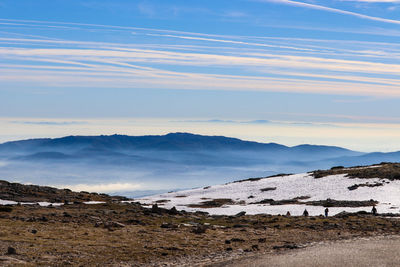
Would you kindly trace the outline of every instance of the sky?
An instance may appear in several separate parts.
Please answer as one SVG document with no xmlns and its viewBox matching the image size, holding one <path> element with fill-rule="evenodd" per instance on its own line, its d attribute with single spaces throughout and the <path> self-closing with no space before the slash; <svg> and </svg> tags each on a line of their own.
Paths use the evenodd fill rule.
<svg viewBox="0 0 400 267">
<path fill-rule="evenodd" d="M 0 0 L 0 142 L 35 137 L 53 137 L 74 134 L 159 134 L 178 131 L 231 136 L 252 140 L 293 145 L 304 143 L 338 145 L 362 151 L 400 151 L 400 46 L 400 1 L 394 0 L 301 0 L 168 0 L 139 1 L 129 0 L 34 0 Z"/>
</svg>

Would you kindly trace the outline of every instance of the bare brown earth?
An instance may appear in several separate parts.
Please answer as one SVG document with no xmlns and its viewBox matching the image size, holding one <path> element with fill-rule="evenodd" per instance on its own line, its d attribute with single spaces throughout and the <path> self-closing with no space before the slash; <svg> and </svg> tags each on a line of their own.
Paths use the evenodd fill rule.
<svg viewBox="0 0 400 267">
<path fill-rule="evenodd" d="M 333 217 L 293 217 L 264 215 L 210 216 L 204 212 L 191 213 L 179 212 L 175 209 L 169 210 L 157 207 L 144 207 L 138 203 L 122 203 L 125 198 L 85 192 L 73 192 L 69 190 L 12 183 L 0 180 L 0 199 L 22 202 L 45 201 L 66 203 L 65 205 L 44 207 L 33 205 L 0 206 L 0 266 L 204 266 L 218 264 L 240 263 L 245 258 L 270 256 L 291 253 L 300 253 L 318 243 L 352 240 L 356 238 L 370 238 L 376 236 L 400 236 L 400 219 L 393 217 L 373 216 L 367 213 L 351 214 L 339 214 Z M 229 203 L 230 199 L 205 199 L 201 207 L 218 206 Z M 385 177 L 389 179 L 390 170 L 396 172 L 397 166 L 385 165 L 384 169 L 376 171 L 367 170 L 365 175 L 372 177 L 378 172 L 387 173 Z M 104 204 L 86 205 L 84 201 L 104 201 Z M 327 172 L 344 171 L 339 168 Z M 162 206 L 164 201 L 160 201 L 158 205 Z M 246 262 L 250 265 L 255 262 Z"/>
<path fill-rule="evenodd" d="M 250 256 L 296 250 L 321 241 L 347 240 L 357 237 L 369 237 L 379 235 L 400 235 L 400 220 L 393 218 L 383 218 L 366 214 L 342 214 L 335 217 L 292 217 L 263 215 L 247 216 L 209 216 L 203 213 L 188 213 L 158 208 L 145 208 L 136 203 L 109 202 L 104 204 L 89 205 L 81 204 L 71 204 L 58 207 L 23 206 L 13 206 L 11 211 L 7 210 L 0 211 L 0 266 L 178 266 L 202 266 Z M 8 253 L 10 248 L 14 248 L 16 253 Z"/>
</svg>

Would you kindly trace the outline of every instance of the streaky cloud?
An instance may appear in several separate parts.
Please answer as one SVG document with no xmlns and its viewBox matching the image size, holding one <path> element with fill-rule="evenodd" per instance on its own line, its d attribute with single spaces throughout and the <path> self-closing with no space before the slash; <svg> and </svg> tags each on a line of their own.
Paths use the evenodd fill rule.
<svg viewBox="0 0 400 267">
<path fill-rule="evenodd" d="M 302 2 L 289 0 L 260 0 L 258 1 L 265 2 L 273 2 L 285 4 L 313 9 L 318 10 L 327 11 L 329 12 L 341 14 L 348 15 L 364 19 L 381 22 L 385 23 L 396 24 L 400 24 L 400 21 L 398 20 L 384 18 L 372 16 L 367 15 L 355 12 L 339 9 L 320 5 Z"/>
<path fill-rule="evenodd" d="M 90 122 L 82 121 L 10 121 L 10 123 L 17 124 L 36 125 L 47 125 L 51 126 L 52 125 L 56 126 L 65 125 L 80 125 L 87 124 Z"/>
</svg>

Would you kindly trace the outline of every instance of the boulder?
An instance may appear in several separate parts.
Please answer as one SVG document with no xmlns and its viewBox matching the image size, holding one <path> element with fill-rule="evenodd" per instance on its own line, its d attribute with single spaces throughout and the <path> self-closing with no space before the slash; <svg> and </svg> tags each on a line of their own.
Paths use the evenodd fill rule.
<svg viewBox="0 0 400 267">
<path fill-rule="evenodd" d="M 13 255 L 17 254 L 16 249 L 12 247 L 8 247 L 7 252 L 8 255 Z"/>
</svg>

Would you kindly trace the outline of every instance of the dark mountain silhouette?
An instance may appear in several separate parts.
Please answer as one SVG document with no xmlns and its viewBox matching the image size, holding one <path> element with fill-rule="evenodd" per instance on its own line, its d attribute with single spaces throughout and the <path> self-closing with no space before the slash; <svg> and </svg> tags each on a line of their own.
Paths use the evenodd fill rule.
<svg viewBox="0 0 400 267">
<path fill-rule="evenodd" d="M 16 160 L 33 161 L 60 160 L 122 165 L 136 164 L 140 163 L 145 164 L 167 164 L 215 166 L 248 166 L 255 165 L 264 166 L 293 165 L 297 167 L 308 166 L 312 163 L 327 159 L 339 158 L 348 158 L 363 155 L 362 153 L 334 146 L 302 145 L 290 147 L 274 143 L 262 143 L 221 136 L 206 136 L 187 133 L 171 133 L 166 135 L 138 136 L 116 135 L 104 136 L 70 136 L 59 138 L 45 138 L 8 142 L 0 145 L 0 155 L 9 159 Z M 330 165 L 336 163 L 329 160 Z"/>
<path fill-rule="evenodd" d="M 166 135 L 138 136 L 117 135 L 103 136 L 70 136 L 59 138 L 34 139 L 9 142 L 0 145 L 0 151 L 5 151 L 9 150 L 16 151 L 22 151 L 45 150 L 49 148 L 56 150 L 60 148 L 67 149 L 85 149 L 117 151 L 120 150 L 161 150 L 172 151 L 233 150 L 288 152 L 319 153 L 323 152 L 336 153 L 341 153 L 344 155 L 353 155 L 361 153 L 352 151 L 339 147 L 325 146 L 303 145 L 290 148 L 286 146 L 274 143 L 261 143 L 249 141 L 245 141 L 235 138 L 220 136 L 206 136 L 187 133 L 171 133 Z"/>
<path fill-rule="evenodd" d="M 225 166 L 241 166 L 274 164 L 275 165 L 291 161 L 300 162 L 296 166 L 301 166 L 301 162 L 314 161 L 328 158 L 349 157 L 362 155 L 363 153 L 353 151 L 338 147 L 330 146 L 302 145 L 290 147 L 274 143 L 262 143 L 221 136 L 206 136 L 187 133 L 172 133 L 164 135 L 140 136 L 114 135 L 106 136 L 70 136 L 59 138 L 45 138 L 8 142 L 0 145 L 0 156 L 15 160 L 36 160 L 94 161 L 106 164 L 116 164 L 120 165 L 140 162 L 145 163 L 170 163 L 190 165 Z"/>
<path fill-rule="evenodd" d="M 47 138 L 16 141 L 0 144 L 0 154 L 4 157 L 10 155 L 7 159 L 18 160 L 64 160 L 83 159 L 94 160 L 100 158 L 106 162 L 111 163 L 148 162 L 189 164 L 190 165 L 196 164 L 213 166 L 218 165 L 238 165 L 287 164 L 299 166 L 303 164 L 310 167 L 327 167 L 337 165 L 347 166 L 373 164 L 385 161 L 397 163 L 400 159 L 400 152 L 383 153 L 379 152 L 371 153 L 364 153 L 353 151 L 339 147 L 306 144 L 290 147 L 274 143 L 262 143 L 221 136 L 206 136 L 187 133 L 172 133 L 164 135 L 134 136 L 121 135 L 81 136 L 70 136 L 59 138 Z"/>
<path fill-rule="evenodd" d="M 144 184 L 138 190 L 155 189 L 188 188 L 228 182 L 247 177 L 259 177 L 282 173 L 296 173 L 341 166 L 368 165 L 383 162 L 400 162 L 400 152 L 384 153 L 363 153 L 339 147 L 306 144 L 290 147 L 274 143 L 259 143 L 221 136 L 206 136 L 187 133 L 172 133 L 167 135 L 137 136 L 116 135 L 104 136 L 70 136 L 59 138 L 46 138 L 17 141 L 0 144 L 0 178 L 13 178 L 18 181 L 48 184 L 112 184 L 124 183 Z"/>
</svg>

